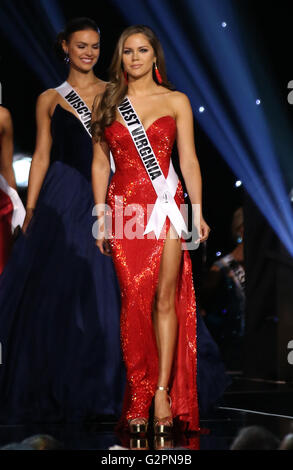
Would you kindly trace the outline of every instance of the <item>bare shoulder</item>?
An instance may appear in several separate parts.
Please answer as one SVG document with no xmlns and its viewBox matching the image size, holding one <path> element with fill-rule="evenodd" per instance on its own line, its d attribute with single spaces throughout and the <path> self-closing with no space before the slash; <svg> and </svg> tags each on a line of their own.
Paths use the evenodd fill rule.
<svg viewBox="0 0 293 470">
<path fill-rule="evenodd" d="M 54 89 L 47 89 L 39 95 L 37 100 L 37 104 L 45 106 L 48 105 L 50 106 L 58 97 L 58 92 Z"/>
<path fill-rule="evenodd" d="M 0 106 L 0 117 L 6 118 L 10 116 L 11 116 L 10 111 L 6 108 L 4 106 Z"/>
<path fill-rule="evenodd" d="M 0 106 L 0 132 L 7 132 L 10 130 L 12 130 L 12 119 L 10 111 L 6 108 L 2 106 Z"/>
<path fill-rule="evenodd" d="M 2 106 L 0 106 L 0 117 L 1 123 L 4 121 L 11 119 L 11 115 L 10 111 L 6 108 Z"/>
<path fill-rule="evenodd" d="M 179 91 L 174 91 L 167 95 L 170 100 L 170 103 L 174 109 L 174 111 L 182 110 L 184 109 L 186 110 L 191 108 L 190 101 L 187 95 Z"/>
<path fill-rule="evenodd" d="M 47 90 L 43 92 L 38 96 L 36 104 L 36 110 L 37 114 L 41 113 L 42 116 L 47 115 L 51 117 L 53 111 L 58 101 L 59 97 L 59 96 L 58 92 L 54 89 L 47 89 Z"/>
</svg>

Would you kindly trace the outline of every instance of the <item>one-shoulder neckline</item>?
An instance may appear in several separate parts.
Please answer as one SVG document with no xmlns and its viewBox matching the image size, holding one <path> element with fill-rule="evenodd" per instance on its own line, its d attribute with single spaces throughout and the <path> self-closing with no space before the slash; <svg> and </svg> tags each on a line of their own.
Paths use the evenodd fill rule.
<svg viewBox="0 0 293 470">
<path fill-rule="evenodd" d="M 167 118 L 171 118 L 174 122 L 176 125 L 176 120 L 173 116 L 169 115 L 163 115 L 152 122 L 152 124 L 148 126 L 148 128 L 144 131 L 147 132 L 157 123 L 161 120 Z M 128 131 L 128 128 L 126 126 L 116 119 L 115 119 L 112 124 L 117 123 L 119 124 Z"/>
<path fill-rule="evenodd" d="M 55 114 L 57 107 L 62 108 L 60 109 L 64 111 L 68 114 L 72 115 L 73 119 L 74 119 L 79 123 L 81 127 L 88 136 L 90 137 L 87 132 L 79 118 L 72 113 L 72 112 L 68 110 L 58 103 L 57 103 L 55 107 L 51 117 L 51 122 Z"/>
</svg>

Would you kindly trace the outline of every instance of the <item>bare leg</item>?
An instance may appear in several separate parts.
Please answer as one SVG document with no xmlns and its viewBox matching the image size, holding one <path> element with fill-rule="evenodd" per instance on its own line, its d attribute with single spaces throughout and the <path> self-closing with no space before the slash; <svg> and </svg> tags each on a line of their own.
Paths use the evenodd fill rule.
<svg viewBox="0 0 293 470">
<path fill-rule="evenodd" d="M 175 308 L 175 299 L 177 279 L 182 255 L 181 244 L 181 240 L 174 237 L 175 231 L 171 228 L 166 239 L 161 260 L 158 284 L 153 311 L 153 320 L 158 350 L 159 368 L 158 381 L 157 386 L 168 387 L 173 360 L 174 351 L 177 337 L 177 318 Z M 157 390 L 155 396 L 155 416 L 162 418 L 171 415 L 169 402 L 167 397 L 168 391 Z M 171 230 L 173 230 L 173 238 L 170 237 Z"/>
</svg>

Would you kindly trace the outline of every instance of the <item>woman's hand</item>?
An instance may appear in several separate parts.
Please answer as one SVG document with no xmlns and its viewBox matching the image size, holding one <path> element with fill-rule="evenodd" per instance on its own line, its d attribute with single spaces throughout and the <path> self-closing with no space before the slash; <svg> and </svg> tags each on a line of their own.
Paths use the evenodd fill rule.
<svg viewBox="0 0 293 470">
<path fill-rule="evenodd" d="M 103 214 L 98 217 L 98 236 L 96 240 L 96 245 L 99 249 L 101 253 L 107 256 L 111 256 L 111 249 L 110 244 L 108 239 L 107 237 L 106 239 L 104 214 Z"/>
<path fill-rule="evenodd" d="M 198 244 L 206 241 L 209 235 L 210 229 L 210 228 L 206 222 L 201 214 L 194 214 L 194 225 L 196 232 L 195 234 L 197 238 L 198 237 L 195 241 L 196 244 Z"/>
<path fill-rule="evenodd" d="M 199 234 L 200 240 L 198 241 L 202 242 L 206 241 L 209 235 L 210 230 L 211 230 L 210 228 L 202 216 L 200 218 L 200 225 Z"/>
<path fill-rule="evenodd" d="M 34 210 L 35 209 L 26 209 L 26 213 L 22 228 L 22 231 L 25 235 L 28 226 L 33 216 Z"/>
<path fill-rule="evenodd" d="M 97 239 L 96 244 L 99 249 L 101 252 L 103 254 L 107 256 L 111 256 L 111 249 L 110 245 L 109 240 L 104 237 Z"/>
</svg>

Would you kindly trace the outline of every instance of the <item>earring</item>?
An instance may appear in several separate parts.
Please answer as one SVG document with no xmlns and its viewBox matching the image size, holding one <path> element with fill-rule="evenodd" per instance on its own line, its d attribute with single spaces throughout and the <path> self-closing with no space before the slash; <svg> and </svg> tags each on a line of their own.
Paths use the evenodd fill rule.
<svg viewBox="0 0 293 470">
<path fill-rule="evenodd" d="M 126 84 L 128 84 L 128 75 L 126 71 L 122 72 L 124 73 L 124 76 Z"/>
<path fill-rule="evenodd" d="M 69 64 L 70 60 L 68 53 L 66 53 L 64 58 L 64 62 L 67 64 Z"/>
<path fill-rule="evenodd" d="M 163 81 L 159 71 L 156 63 L 154 63 L 155 73 L 157 80 L 159 84 L 162 84 Z"/>
</svg>

